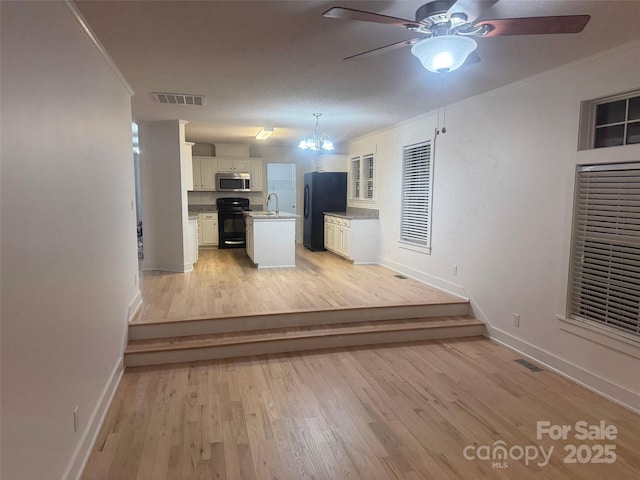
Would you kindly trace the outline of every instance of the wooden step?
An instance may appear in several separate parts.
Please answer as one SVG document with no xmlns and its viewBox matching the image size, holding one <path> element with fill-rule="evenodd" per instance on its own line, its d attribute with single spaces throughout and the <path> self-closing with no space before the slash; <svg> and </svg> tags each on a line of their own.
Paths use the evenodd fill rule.
<svg viewBox="0 0 640 480">
<path fill-rule="evenodd" d="M 130 341 L 125 353 L 125 366 L 150 365 L 244 356 L 360 345 L 390 343 L 481 335 L 484 331 L 484 324 L 469 316 L 462 315 L 443 317 L 325 324 L 234 332 L 183 336 Z"/>
<path fill-rule="evenodd" d="M 179 321 L 148 323 L 132 323 L 129 327 L 129 340 L 139 340 L 230 332 L 247 331 L 315 325 L 392 320 L 463 315 L 469 314 L 469 302 L 465 299 L 440 303 L 342 307 L 253 314 L 254 315 L 230 315 L 222 317 L 194 319 Z"/>
</svg>

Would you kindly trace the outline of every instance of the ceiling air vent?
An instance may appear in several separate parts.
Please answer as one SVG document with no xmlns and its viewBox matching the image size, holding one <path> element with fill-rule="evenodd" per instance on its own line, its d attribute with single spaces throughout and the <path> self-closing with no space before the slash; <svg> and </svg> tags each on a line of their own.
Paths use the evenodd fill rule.
<svg viewBox="0 0 640 480">
<path fill-rule="evenodd" d="M 153 94 L 157 102 L 164 104 L 185 105 L 190 105 L 201 106 L 205 105 L 206 100 L 204 96 L 200 95 L 184 94 L 168 93 L 164 93 L 154 92 Z"/>
</svg>

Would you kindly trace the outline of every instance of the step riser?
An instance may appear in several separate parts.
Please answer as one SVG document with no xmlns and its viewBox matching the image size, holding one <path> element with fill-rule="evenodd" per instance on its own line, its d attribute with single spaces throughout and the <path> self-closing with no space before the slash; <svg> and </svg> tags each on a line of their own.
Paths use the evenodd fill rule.
<svg viewBox="0 0 640 480">
<path fill-rule="evenodd" d="M 267 354 L 355 346 L 417 341 L 446 338 L 456 338 L 482 335 L 484 331 L 484 325 L 473 325 L 471 326 L 454 326 L 421 330 L 385 332 L 372 332 L 360 334 L 342 335 L 293 339 L 289 340 L 285 339 L 259 343 L 230 345 L 184 350 L 131 354 L 125 355 L 125 365 L 129 367 L 164 364 L 249 356 Z"/>
<path fill-rule="evenodd" d="M 138 324 L 129 326 L 129 340 L 137 340 L 233 332 L 327 324 L 378 321 L 447 316 L 467 315 L 469 311 L 469 303 L 453 303 L 436 305 L 408 305 L 392 307 L 380 307 L 340 310 L 296 312 L 215 319 L 153 324 Z"/>
</svg>

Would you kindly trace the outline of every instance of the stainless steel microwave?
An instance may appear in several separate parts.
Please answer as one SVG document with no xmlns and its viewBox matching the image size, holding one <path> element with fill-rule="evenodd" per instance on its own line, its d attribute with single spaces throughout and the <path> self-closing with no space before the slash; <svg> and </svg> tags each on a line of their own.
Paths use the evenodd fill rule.
<svg viewBox="0 0 640 480">
<path fill-rule="evenodd" d="M 226 173 L 216 173 L 216 190 L 220 191 L 247 192 L 251 190 L 250 174 L 248 173 L 224 172 Z"/>
</svg>

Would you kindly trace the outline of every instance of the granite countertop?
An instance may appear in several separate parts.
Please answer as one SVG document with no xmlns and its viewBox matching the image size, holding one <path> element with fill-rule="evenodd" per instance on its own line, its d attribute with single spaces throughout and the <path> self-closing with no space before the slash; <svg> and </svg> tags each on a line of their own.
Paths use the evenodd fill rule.
<svg viewBox="0 0 640 480">
<path fill-rule="evenodd" d="M 188 218 L 191 219 L 197 219 L 199 214 L 196 212 L 188 212 Z"/>
<path fill-rule="evenodd" d="M 299 217 L 299 215 L 293 213 L 280 211 L 277 215 L 274 211 L 257 211 L 247 211 L 243 212 L 245 216 L 249 216 L 256 220 L 290 220 L 295 219 Z"/>
<path fill-rule="evenodd" d="M 359 220 L 363 219 L 372 220 L 378 220 L 379 217 L 370 215 L 354 213 L 346 212 L 322 212 L 326 215 L 329 215 L 341 218 L 352 220 Z"/>
</svg>

